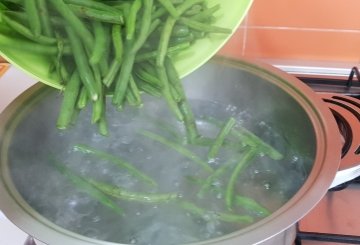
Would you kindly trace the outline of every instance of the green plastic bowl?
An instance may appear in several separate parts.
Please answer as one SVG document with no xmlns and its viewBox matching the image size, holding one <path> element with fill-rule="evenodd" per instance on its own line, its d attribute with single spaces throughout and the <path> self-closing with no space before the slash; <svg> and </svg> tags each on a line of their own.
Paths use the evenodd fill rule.
<svg viewBox="0 0 360 245">
<path fill-rule="evenodd" d="M 56 74 L 50 73 L 50 68 L 51 62 L 49 56 L 43 56 L 19 49 L 16 46 L 12 47 L 3 47 L 0 45 L 0 55 L 4 57 L 8 61 L 19 68 L 40 81 L 57 89 L 61 89 L 62 87 L 57 78 Z M 208 38 L 197 40 L 192 46 L 178 54 L 174 58 L 175 65 L 181 77 L 183 77 L 192 72 L 207 61 L 225 44 L 232 34 L 211 34 Z M 208 0 L 209 6 L 217 4 L 221 4 L 221 9 L 216 13 L 218 17 L 214 25 L 231 29 L 233 34 L 246 15 L 253 1 L 254 0 Z M 6 34 L 2 33 L 0 29 L 0 43 L 1 45 L 1 39 L 7 39 Z M 0 27 L 2 24 L 0 19 L 0 21 Z"/>
</svg>

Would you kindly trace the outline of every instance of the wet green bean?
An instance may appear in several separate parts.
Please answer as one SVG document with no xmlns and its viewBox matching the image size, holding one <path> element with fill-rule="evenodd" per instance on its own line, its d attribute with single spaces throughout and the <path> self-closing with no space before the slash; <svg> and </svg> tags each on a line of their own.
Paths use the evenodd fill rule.
<svg viewBox="0 0 360 245">
<path fill-rule="evenodd" d="M 79 176 L 74 173 L 67 167 L 64 164 L 60 163 L 53 159 L 50 159 L 51 163 L 56 169 L 73 183 L 75 187 L 79 188 L 79 189 L 84 191 L 88 194 L 93 198 L 98 201 L 103 205 L 109 208 L 117 214 L 119 215 L 123 215 L 123 210 L 113 201 L 109 198 L 104 193 L 100 191 L 92 185 L 84 178 Z"/>
<path fill-rule="evenodd" d="M 80 151 L 87 154 L 91 154 L 96 156 L 102 159 L 107 160 L 115 164 L 120 167 L 127 169 L 131 175 L 151 185 L 152 186 L 156 186 L 157 184 L 153 179 L 142 172 L 130 163 L 127 162 L 119 157 L 113 155 L 108 153 L 83 144 L 78 144 L 74 146 L 74 150 Z"/>
<path fill-rule="evenodd" d="M 129 201 L 134 201 L 146 203 L 164 203 L 177 200 L 178 198 L 178 194 L 176 193 L 152 193 L 134 192 L 126 190 L 123 188 L 116 186 L 110 185 L 106 183 L 101 182 L 90 179 L 89 182 L 104 193 L 115 198 L 116 198 Z"/>
<path fill-rule="evenodd" d="M 213 159 L 217 156 L 219 151 L 222 146 L 225 139 L 232 129 L 236 123 L 236 120 L 232 117 L 230 117 L 226 123 L 225 123 L 216 137 L 212 145 L 209 150 L 208 155 L 208 159 Z"/>
<path fill-rule="evenodd" d="M 226 189 L 225 198 L 226 205 L 228 210 L 232 210 L 234 198 L 235 195 L 234 192 L 236 182 L 241 172 L 242 171 L 248 166 L 256 155 L 256 151 L 252 149 L 249 150 L 249 151 L 245 153 L 245 154 L 237 164 L 231 175 Z"/>
<path fill-rule="evenodd" d="M 138 132 L 141 134 L 168 147 L 176 151 L 181 154 L 185 157 L 190 159 L 191 160 L 195 163 L 202 167 L 205 171 L 209 172 L 213 172 L 214 170 L 204 161 L 194 153 L 189 150 L 183 146 L 177 143 L 171 141 L 157 134 L 153 133 L 152 132 L 143 130 L 144 131 Z"/>
</svg>

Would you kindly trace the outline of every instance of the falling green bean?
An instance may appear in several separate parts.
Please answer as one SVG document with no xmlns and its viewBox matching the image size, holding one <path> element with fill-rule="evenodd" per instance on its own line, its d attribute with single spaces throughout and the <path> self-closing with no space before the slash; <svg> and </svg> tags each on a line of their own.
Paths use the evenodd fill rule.
<svg viewBox="0 0 360 245">
<path fill-rule="evenodd" d="M 76 64 L 77 65 L 79 74 L 84 85 L 87 89 L 91 99 L 94 101 L 98 100 L 99 95 L 95 85 L 95 80 L 93 72 L 90 67 L 87 56 L 83 46 L 80 40 L 74 31 L 71 27 L 67 27 L 66 29 L 70 43 L 73 52 L 73 56 Z"/>
<path fill-rule="evenodd" d="M 236 122 L 236 120 L 232 117 L 230 117 L 228 121 L 224 124 L 214 141 L 208 153 L 208 159 L 214 159 L 217 155 L 220 149 L 221 148 L 226 137 L 234 126 Z"/>
<path fill-rule="evenodd" d="M 60 108 L 60 112 L 57 121 L 57 127 L 60 129 L 66 129 L 68 126 L 72 121 L 73 114 L 75 109 L 76 103 L 80 89 L 81 82 L 80 79 L 79 74 L 75 71 L 72 76 L 70 80 L 66 85 L 62 104 Z"/>
</svg>

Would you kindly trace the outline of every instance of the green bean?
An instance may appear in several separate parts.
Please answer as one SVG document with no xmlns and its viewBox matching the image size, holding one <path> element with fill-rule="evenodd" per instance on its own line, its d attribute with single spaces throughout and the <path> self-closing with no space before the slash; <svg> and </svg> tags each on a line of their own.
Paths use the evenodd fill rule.
<svg viewBox="0 0 360 245">
<path fill-rule="evenodd" d="M 175 37 L 177 36 L 171 37 L 171 38 L 169 42 L 169 44 L 173 46 L 173 45 L 177 45 L 183 43 L 193 43 L 195 41 L 195 37 L 192 31 L 191 33 L 190 31 L 189 35 L 181 37 Z"/>
<path fill-rule="evenodd" d="M 171 95 L 173 99 L 176 103 L 179 103 L 182 99 L 182 97 L 172 84 L 169 83 L 169 87 Z"/>
<path fill-rule="evenodd" d="M 221 27 L 205 24 L 201 22 L 194 20 L 193 20 L 189 18 L 181 17 L 179 21 L 184 24 L 188 26 L 193 29 L 204 32 L 222 33 L 227 34 L 231 34 L 231 29 Z"/>
<path fill-rule="evenodd" d="M 137 103 L 133 93 L 130 91 L 128 91 L 125 96 L 125 98 L 127 102 L 130 106 L 137 106 Z"/>
<path fill-rule="evenodd" d="M 133 96 L 135 101 L 135 106 L 141 106 L 142 104 L 141 95 L 140 97 L 140 92 L 137 86 L 133 76 L 131 75 L 130 74 L 129 89 L 130 91 L 128 93 L 130 92 Z"/>
<path fill-rule="evenodd" d="M 169 16 L 166 20 L 164 27 L 161 33 L 160 39 L 158 47 L 158 55 L 156 61 L 157 66 L 162 66 L 164 63 L 165 58 L 169 44 L 171 34 L 174 26 L 176 22 L 176 19 L 171 16 Z M 205 0 L 186 0 L 184 3 L 180 4 L 177 8 L 179 15 L 183 14 L 186 10 L 192 6 L 197 3 L 203 2 Z"/>
<path fill-rule="evenodd" d="M 94 47 L 91 54 L 89 62 L 93 65 L 99 63 L 104 55 L 108 46 L 105 45 L 109 42 L 107 42 L 107 36 L 104 28 L 101 22 L 95 21 L 93 23 L 92 21 L 94 31 L 95 39 Z"/>
<path fill-rule="evenodd" d="M 209 172 L 213 172 L 214 170 L 204 161 L 194 153 L 189 150 L 181 145 L 174 142 L 170 141 L 163 137 L 154 133 L 147 131 L 144 130 L 140 132 L 139 133 L 145 136 L 166 146 L 167 146 L 172 149 L 183 155 L 184 157 L 188 158 L 202 167 L 205 171 Z"/>
<path fill-rule="evenodd" d="M 94 43 L 92 34 L 91 33 L 87 28 L 83 22 L 73 13 L 67 4 L 65 4 L 63 0 L 49 0 L 49 1 L 53 6 L 60 14 L 66 21 L 68 25 L 70 25 L 76 32 L 80 37 L 83 42 L 84 43 L 87 50 L 90 51 L 93 49 L 93 43 Z"/>
<path fill-rule="evenodd" d="M 262 206 L 257 202 L 254 199 L 243 196 L 236 195 L 234 199 L 234 204 L 243 208 L 249 211 L 257 213 L 259 215 L 263 216 L 267 216 L 271 214 L 269 210 Z"/>
<path fill-rule="evenodd" d="M 107 160 L 115 164 L 120 167 L 127 169 L 131 175 L 153 186 L 156 186 L 157 184 L 153 179 L 142 172 L 136 168 L 136 167 L 120 158 L 105 152 L 96 149 L 86 145 L 82 144 L 78 144 L 74 146 L 74 149 L 82 152 L 87 154 L 91 154 L 96 156 L 102 159 Z"/>
<path fill-rule="evenodd" d="M 152 9 L 153 4 L 153 0 L 143 0 L 143 13 L 140 25 L 140 30 L 137 38 L 132 46 L 132 52 L 136 53 L 143 45 L 148 37 L 151 25 L 151 20 L 150 22 Z"/>
<path fill-rule="evenodd" d="M 30 29 L 18 22 L 9 18 L 7 15 L 3 14 L 2 14 L 1 18 L 6 24 L 19 34 L 33 41 L 37 42 L 41 44 L 47 45 L 52 44 L 54 44 L 58 41 L 54 38 L 50 37 L 48 37 L 41 35 L 36 36 L 32 33 Z"/>
<path fill-rule="evenodd" d="M 91 99 L 94 101 L 98 100 L 99 95 L 95 85 L 96 81 L 95 80 L 94 75 L 88 63 L 88 58 L 86 57 L 86 53 L 83 46 L 81 42 L 75 33 L 71 28 L 72 27 L 66 27 L 66 29 L 70 43 L 73 52 L 73 56 L 79 72 L 79 74 L 84 85 L 87 89 Z"/>
<path fill-rule="evenodd" d="M 116 60 L 121 63 L 121 61 L 123 57 L 123 51 L 124 51 L 121 29 L 122 29 L 121 25 L 116 25 L 116 24 L 112 26 L 112 40 L 114 48 L 115 60 Z"/>
<path fill-rule="evenodd" d="M 129 191 L 117 186 L 110 185 L 106 183 L 101 182 L 90 179 L 89 182 L 91 183 L 97 188 L 106 194 L 115 198 L 116 198 L 129 201 L 134 201 L 148 203 L 162 203 L 167 202 L 174 201 L 178 199 L 178 194 L 176 193 L 149 193 L 135 192 Z"/>
<path fill-rule="evenodd" d="M 112 103 L 119 108 L 120 107 L 121 107 L 125 97 L 130 77 L 134 63 L 135 58 L 135 54 L 129 51 L 128 51 L 124 53 L 124 55 L 123 62 L 119 73 L 117 79 L 116 77 L 116 82 L 115 86 L 114 93 L 112 100 Z"/>
<path fill-rule="evenodd" d="M 189 104 L 186 99 L 182 99 L 178 104 L 181 112 L 184 118 L 184 121 L 187 138 L 187 142 L 193 145 L 200 136 L 199 131 L 198 133 L 196 122 L 193 113 Z"/>
<path fill-rule="evenodd" d="M 111 64 L 108 72 L 104 78 L 103 80 L 103 84 L 107 87 L 110 87 L 112 84 L 121 66 L 121 61 L 114 59 Z"/>
<path fill-rule="evenodd" d="M 166 71 L 169 81 L 177 92 L 181 98 L 180 102 L 178 103 L 179 109 L 183 117 L 186 131 L 187 139 L 188 143 L 192 144 L 198 139 L 200 135 L 197 129 L 196 122 L 193 113 L 189 104 L 186 98 L 186 96 L 181 82 L 178 74 L 175 67 L 174 66 L 171 59 L 167 55 L 165 58 L 165 67 Z"/>
<path fill-rule="evenodd" d="M 113 25 L 112 28 L 112 44 L 113 42 L 115 56 L 111 64 L 110 69 L 107 75 L 104 77 L 103 82 L 105 86 L 110 87 L 114 80 L 121 66 L 123 58 L 123 52 L 124 48 L 123 47 L 123 43 L 121 33 L 121 26 L 119 25 Z"/>
<path fill-rule="evenodd" d="M 151 0 L 144 0 L 143 7 L 143 13 L 142 20 L 140 24 L 140 29 L 138 39 L 132 44 L 128 41 L 134 38 L 133 37 L 135 29 L 133 30 L 131 29 L 135 28 L 135 21 L 132 23 L 133 14 L 137 14 L 138 10 L 137 8 L 141 6 L 141 2 L 137 3 L 139 1 L 135 0 L 131 7 L 128 19 L 130 22 L 127 27 L 127 46 L 130 50 L 126 52 L 124 62 L 120 70 L 119 76 L 116 82 L 112 103 L 119 107 L 124 99 L 128 85 L 130 77 L 131 72 L 134 64 L 136 53 L 141 47 L 145 41 L 148 35 L 151 23 L 150 24 L 151 12 L 153 1 Z"/>
<path fill-rule="evenodd" d="M 119 24 L 123 24 L 124 22 L 123 16 L 119 11 L 118 13 L 108 12 L 101 10 L 89 8 L 87 7 L 70 4 L 68 4 L 69 8 L 78 16 L 92 20 L 104 22 L 109 23 Z"/>
<path fill-rule="evenodd" d="M 138 12 L 140 9 L 142 4 L 141 0 L 134 0 L 132 4 L 131 5 L 129 13 L 127 17 L 127 21 L 125 22 L 126 28 L 126 39 L 131 40 L 133 39 L 136 27 L 136 21 Z"/>
<path fill-rule="evenodd" d="M 204 195 L 209 189 L 214 181 L 215 180 L 221 176 L 226 171 L 227 171 L 234 162 L 234 159 L 232 158 L 217 169 L 211 175 L 207 177 L 203 184 L 202 184 L 200 189 L 198 193 L 197 194 L 198 197 L 202 198 Z"/>
<path fill-rule="evenodd" d="M 210 17 L 217 11 L 221 8 L 220 4 L 217 4 L 210 8 L 208 8 L 193 16 L 191 16 L 191 18 L 192 20 L 201 21 L 205 20 Z"/>
<path fill-rule="evenodd" d="M 70 4 L 77 5 L 94 9 L 102 11 L 113 14 L 121 14 L 121 12 L 115 8 L 103 3 L 98 1 L 88 0 L 64 0 L 64 2 Z"/>
<path fill-rule="evenodd" d="M 210 149 L 208 153 L 208 159 L 212 159 L 216 157 L 219 151 L 222 146 L 225 139 L 232 129 L 236 123 L 236 120 L 232 117 L 230 117 L 228 121 L 224 124 L 217 136 Z"/>
<path fill-rule="evenodd" d="M 163 66 L 169 44 L 170 39 L 173 28 L 176 22 L 176 19 L 170 16 L 166 19 L 164 26 L 164 27 L 161 33 L 158 49 L 158 53 L 156 59 L 156 65 L 160 67 L 162 67 Z"/>
<path fill-rule="evenodd" d="M 135 74 L 141 79 L 146 82 L 161 89 L 164 86 L 161 83 L 161 82 L 156 75 L 152 74 L 144 69 L 140 67 L 139 68 L 135 70 Z"/>
<path fill-rule="evenodd" d="M 176 24 L 173 29 L 173 31 L 172 36 L 179 37 L 183 37 L 189 35 L 190 31 L 191 30 L 187 27 L 189 26 L 184 25 Z"/>
<path fill-rule="evenodd" d="M 38 12 L 42 28 L 42 30 L 45 36 L 53 37 L 54 36 L 54 32 L 51 25 L 50 16 L 49 14 L 46 0 L 37 0 L 38 6 Z"/>
<path fill-rule="evenodd" d="M 24 9 L 28 17 L 28 21 L 30 28 L 31 31 L 35 37 L 36 37 L 40 36 L 41 32 L 41 23 L 39 15 L 38 16 L 37 1 L 35 0 L 28 0 L 24 1 Z"/>
<path fill-rule="evenodd" d="M 227 185 L 225 196 L 225 200 L 228 210 L 231 210 L 233 205 L 234 196 L 234 192 L 236 181 L 238 178 L 242 170 L 244 170 L 251 162 L 256 155 L 256 151 L 254 149 L 250 149 L 242 158 L 238 163 L 231 175 L 229 181 Z"/>
<path fill-rule="evenodd" d="M 80 89 L 80 85 L 81 83 L 79 75 L 75 70 L 72 75 L 70 80 L 69 81 L 66 85 L 65 89 L 62 103 L 60 109 L 59 115 L 57 121 L 57 127 L 60 129 L 66 129 L 71 122 L 72 122 L 72 118 L 75 108 L 76 103 Z"/>
<path fill-rule="evenodd" d="M 164 8 L 157 8 L 156 11 L 153 11 L 152 18 L 153 20 L 156 19 L 163 17 L 167 12 L 168 11 Z"/>
<path fill-rule="evenodd" d="M 243 127 L 241 127 L 237 125 L 237 126 L 232 129 L 230 133 L 232 135 L 239 139 L 240 141 L 246 145 L 248 145 L 267 155 L 274 160 L 281 160 L 284 156 L 278 151 L 268 144 L 266 143 L 253 133 Z M 221 122 L 218 119 L 211 117 L 207 117 L 203 119 L 217 126 L 221 126 Z"/>
<path fill-rule="evenodd" d="M 233 129 L 231 133 L 235 136 L 237 137 L 245 143 L 249 145 L 257 148 L 260 152 L 265 154 L 266 155 L 267 155 L 274 160 L 279 160 L 283 159 L 283 155 L 278 151 L 268 144 L 266 143 L 257 136 L 251 132 L 242 127 L 237 127 Z"/>
<path fill-rule="evenodd" d="M 159 88 L 155 87 L 148 83 L 141 81 L 137 81 L 138 88 L 142 91 L 143 91 L 148 94 L 155 97 L 160 98 L 162 97 L 162 94 Z"/>
<path fill-rule="evenodd" d="M 97 122 L 98 130 L 99 133 L 104 136 L 108 136 L 108 125 L 106 117 L 106 97 L 104 96 L 102 100 L 103 105 L 102 106 L 102 111 L 101 116 Z"/>
<path fill-rule="evenodd" d="M 150 51 L 145 53 L 137 54 L 136 57 L 135 61 L 137 62 L 144 61 L 149 59 L 154 58 L 157 56 L 158 52 L 157 50 L 153 51 Z M 176 45 L 169 47 L 167 52 L 169 56 L 170 55 L 174 53 L 178 52 L 187 48 L 190 47 L 190 43 L 188 42 L 183 42 L 185 43 L 180 43 Z"/>
<path fill-rule="evenodd" d="M 162 83 L 162 93 L 167 102 L 169 107 L 172 111 L 176 117 L 179 121 L 184 121 L 184 117 L 178 105 L 174 99 L 171 93 L 168 78 L 165 67 L 161 66 L 157 66 L 157 72 L 158 76 Z"/>
<path fill-rule="evenodd" d="M 220 212 L 209 211 L 199 207 L 192 203 L 185 201 L 181 201 L 180 203 L 179 201 L 179 206 L 184 209 L 198 216 L 203 217 L 208 214 L 213 214 L 213 218 L 226 222 L 235 223 L 251 223 L 253 222 L 253 218 L 251 216 L 247 215 L 239 215 L 226 213 Z"/>
<path fill-rule="evenodd" d="M 174 6 L 170 0 L 157 0 L 169 13 L 172 17 L 177 18 L 180 16 L 180 15 L 177 10 Z"/>
<path fill-rule="evenodd" d="M 3 47 L 7 47 L 9 48 L 14 47 L 18 50 L 30 51 L 36 54 L 46 55 L 53 56 L 57 54 L 58 52 L 58 48 L 54 45 L 43 45 L 39 43 L 29 41 L 21 39 L 15 38 L 11 38 L 11 37 L 0 34 L 0 46 Z M 67 55 L 71 54 L 70 46 L 66 45 L 65 45 L 63 49 L 63 55 Z"/>
<path fill-rule="evenodd" d="M 85 108 L 88 102 L 88 94 L 87 90 L 84 86 L 80 89 L 80 93 L 78 97 L 77 106 L 78 109 L 82 109 Z"/>
<path fill-rule="evenodd" d="M 104 109 L 104 103 L 105 97 L 102 86 L 101 80 L 102 79 L 98 78 L 95 80 L 96 90 L 98 91 L 98 95 L 99 95 L 97 100 L 93 102 L 93 107 L 91 123 L 96 123 L 103 117 Z M 100 72 L 98 71 L 95 73 L 99 73 Z M 99 75 L 101 74 L 97 74 Z"/>
<path fill-rule="evenodd" d="M 184 13 L 184 15 L 189 16 L 191 16 L 197 14 L 201 12 L 203 8 L 200 4 L 196 4 L 194 5 Z"/>
<path fill-rule="evenodd" d="M 51 164 L 54 165 L 57 170 L 71 181 L 75 186 L 81 190 L 85 191 L 88 194 L 93 198 L 98 201 L 103 205 L 109 208 L 115 212 L 116 214 L 121 215 L 123 214 L 123 210 L 113 201 L 109 198 L 103 193 L 91 185 L 86 179 L 75 174 L 67 167 L 65 165 L 55 161 L 56 160 L 51 160 Z"/>
</svg>

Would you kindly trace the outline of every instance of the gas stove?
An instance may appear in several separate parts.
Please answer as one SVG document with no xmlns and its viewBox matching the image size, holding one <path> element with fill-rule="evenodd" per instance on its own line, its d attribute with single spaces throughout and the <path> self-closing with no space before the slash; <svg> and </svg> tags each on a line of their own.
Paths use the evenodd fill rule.
<svg viewBox="0 0 360 245">
<path fill-rule="evenodd" d="M 360 212 L 358 206 L 360 202 L 360 113 L 360 74 L 357 67 L 353 67 L 349 72 L 347 77 L 326 77 L 322 76 L 302 77 L 298 78 L 310 86 L 323 100 L 328 106 L 332 112 L 337 122 L 342 139 L 342 151 L 340 167 L 332 184 L 328 192 L 315 208 L 311 211 L 301 220 L 297 223 L 297 237 L 294 245 L 330 245 L 353 244 L 360 244 L 360 222 L 358 219 Z"/>
<path fill-rule="evenodd" d="M 305 74 L 299 67 L 275 65 L 286 72 L 291 73 L 313 89 L 329 107 L 335 117 L 339 130 L 335 130 L 334 134 L 340 132 L 343 144 L 341 166 L 327 194 L 313 210 L 297 223 L 297 234 L 296 245 L 321 245 L 360 244 L 360 220 L 356 219 L 360 216 L 357 208 L 360 201 L 360 109 L 360 74 L 357 68 L 325 70 L 317 68 Z M 0 112 L 15 98 L 24 90 L 36 83 L 34 79 L 16 68 L 7 64 L 0 65 L 0 91 L 7 91 L 5 96 L 0 96 Z M 7 220 L 0 210 L 0 244 L 8 244 L 15 245 L 32 244 L 41 245 L 42 242 L 29 240 L 28 236 Z M 7 69 L 3 76 L 1 71 Z"/>
</svg>

